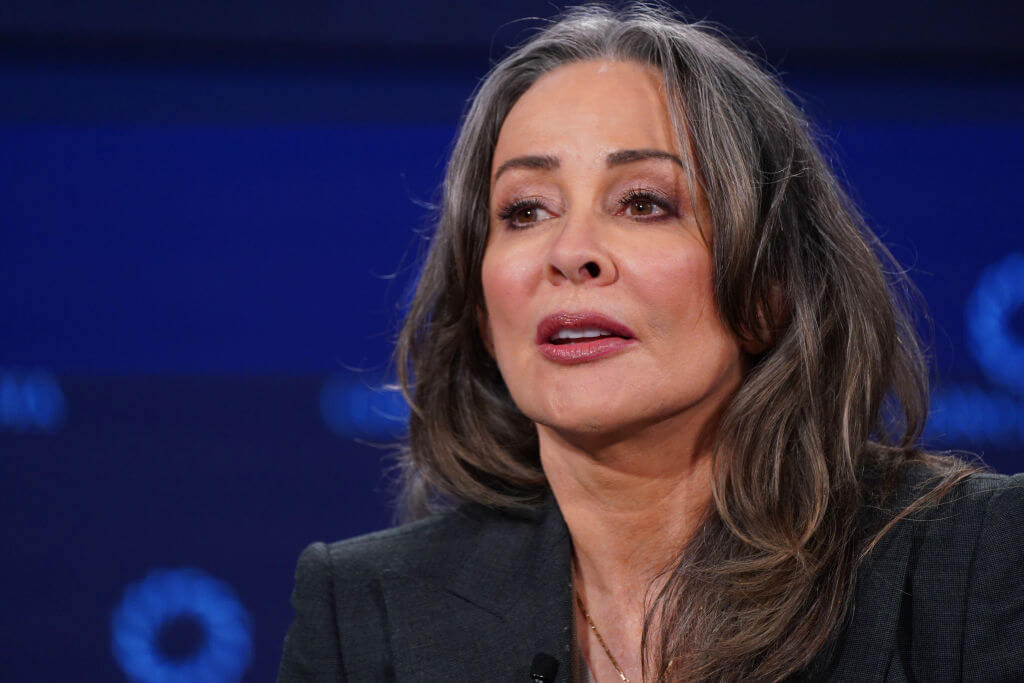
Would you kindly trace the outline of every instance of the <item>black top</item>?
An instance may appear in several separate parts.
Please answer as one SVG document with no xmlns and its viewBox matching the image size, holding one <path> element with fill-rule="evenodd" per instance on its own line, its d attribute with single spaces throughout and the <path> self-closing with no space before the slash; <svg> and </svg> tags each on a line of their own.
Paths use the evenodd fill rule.
<svg viewBox="0 0 1024 683">
<path fill-rule="evenodd" d="M 313 543 L 299 557 L 292 602 L 296 615 L 285 639 L 278 683 L 305 681 L 531 681 L 530 668 L 538 652 L 557 660 L 556 682 L 569 682 L 573 615 L 568 530 L 550 491 L 544 506 L 532 513 L 510 514 L 472 505 L 418 522 L 332 544 Z M 1024 681 L 1024 475 L 979 474 L 960 483 L 941 504 L 898 523 L 873 550 L 858 571 L 853 607 L 838 639 L 819 654 L 800 679 L 842 681 Z M 917 473 L 906 477 L 895 500 L 909 500 Z"/>
</svg>

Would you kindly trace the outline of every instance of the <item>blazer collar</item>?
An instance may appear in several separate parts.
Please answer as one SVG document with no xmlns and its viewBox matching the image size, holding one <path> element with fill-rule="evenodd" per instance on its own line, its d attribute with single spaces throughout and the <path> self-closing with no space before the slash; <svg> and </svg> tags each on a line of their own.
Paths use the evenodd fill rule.
<svg viewBox="0 0 1024 683">
<path fill-rule="evenodd" d="M 571 591 L 571 543 L 568 530 L 554 496 L 549 488 L 539 509 L 514 516 L 490 511 L 474 511 L 481 521 L 478 541 L 444 584 L 447 590 L 499 616 L 509 615 L 523 600 L 524 596 L 550 604 L 555 600 L 568 600 L 566 591 Z"/>
<path fill-rule="evenodd" d="M 516 671 L 514 678 L 528 681 L 530 662 L 535 654 L 543 652 L 559 660 L 557 682 L 570 681 L 573 609 L 571 575 L 571 543 L 567 527 L 552 493 L 548 490 L 538 510 L 524 514 L 510 514 L 476 506 L 465 506 L 454 513 L 468 518 L 458 528 L 470 530 L 468 543 L 460 530 L 458 539 L 438 550 L 447 556 L 437 563 L 437 572 L 417 576 L 389 571 L 383 578 L 398 670 L 439 675 L 443 670 L 422 658 L 423 630 L 413 633 L 414 624 L 429 622 L 433 641 L 428 644 L 432 655 L 460 661 L 463 673 L 490 671 L 491 679 L 501 671 Z M 497 644 L 486 652 L 466 653 L 466 642 Z M 431 589 L 450 596 L 437 602 L 424 598 Z M 433 611 L 439 603 L 448 607 Z"/>
</svg>

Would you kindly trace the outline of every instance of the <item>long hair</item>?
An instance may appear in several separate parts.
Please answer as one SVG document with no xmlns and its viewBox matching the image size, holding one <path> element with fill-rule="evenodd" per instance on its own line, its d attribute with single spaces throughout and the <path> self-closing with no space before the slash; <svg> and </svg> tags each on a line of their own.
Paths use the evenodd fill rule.
<svg viewBox="0 0 1024 683">
<path fill-rule="evenodd" d="M 541 76 L 564 64 L 608 58 L 650 65 L 662 73 L 669 111 L 690 171 L 710 205 L 715 304 L 736 337 L 765 341 L 723 414 L 714 435 L 712 499 L 695 534 L 664 573 L 664 588 L 647 600 L 642 649 L 645 679 L 780 680 L 805 666 L 839 628 L 849 605 L 858 563 L 897 518 L 942 496 L 971 469 L 957 460 L 926 454 L 916 448 L 927 416 L 927 368 L 906 302 L 913 288 L 894 259 L 865 224 L 834 175 L 805 117 L 773 75 L 709 24 L 684 22 L 662 6 L 638 4 L 621 11 L 590 5 L 569 9 L 497 63 L 476 89 L 449 160 L 436 229 L 395 351 L 399 382 L 411 407 L 408 440 L 400 455 L 405 517 L 424 516 L 440 505 L 469 501 L 510 510 L 536 504 L 546 487 L 534 424 L 517 409 L 479 333 L 477 312 L 483 308 L 481 265 L 487 239 L 489 182 L 493 150 L 504 119 L 519 97 Z M 882 501 L 908 463 L 928 464 L 939 483 L 870 534 L 858 528 L 858 509 Z"/>
</svg>

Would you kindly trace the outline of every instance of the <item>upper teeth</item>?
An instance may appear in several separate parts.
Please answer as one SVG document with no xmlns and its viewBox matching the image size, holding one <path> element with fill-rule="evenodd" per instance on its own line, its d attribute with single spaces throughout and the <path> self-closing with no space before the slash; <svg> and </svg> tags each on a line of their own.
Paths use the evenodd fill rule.
<svg viewBox="0 0 1024 683">
<path fill-rule="evenodd" d="M 608 331 L 598 328 L 583 328 L 581 329 L 560 329 L 552 338 L 553 340 L 566 339 L 591 338 L 611 335 Z"/>
</svg>

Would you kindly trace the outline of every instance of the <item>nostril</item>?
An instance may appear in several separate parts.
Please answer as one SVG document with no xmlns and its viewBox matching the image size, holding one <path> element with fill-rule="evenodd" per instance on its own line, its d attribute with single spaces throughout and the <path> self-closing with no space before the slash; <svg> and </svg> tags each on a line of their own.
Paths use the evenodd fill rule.
<svg viewBox="0 0 1024 683">
<path fill-rule="evenodd" d="M 600 267 L 595 262 L 592 261 L 585 263 L 581 270 L 586 270 L 590 277 L 597 277 L 600 273 Z"/>
</svg>

